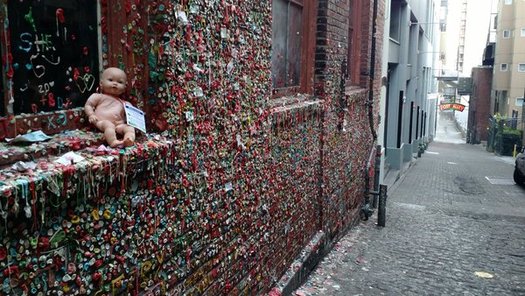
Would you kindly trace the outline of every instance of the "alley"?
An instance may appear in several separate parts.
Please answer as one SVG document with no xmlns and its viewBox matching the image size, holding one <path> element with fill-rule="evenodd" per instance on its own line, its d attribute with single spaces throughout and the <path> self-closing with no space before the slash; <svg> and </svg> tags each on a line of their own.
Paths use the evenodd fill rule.
<svg viewBox="0 0 525 296">
<path fill-rule="evenodd" d="M 385 228 L 379 228 L 375 225 L 376 219 L 362 222 L 339 241 L 331 253 L 321 262 L 305 284 L 295 291 L 295 295 L 525 295 L 525 190 L 512 183 L 512 158 L 499 157 L 485 151 L 482 145 L 459 144 L 458 133 L 448 120 L 440 117 L 438 125 L 438 138 L 419 159 L 415 160 L 411 167 L 389 190 L 387 209 L 387 224 Z"/>
</svg>

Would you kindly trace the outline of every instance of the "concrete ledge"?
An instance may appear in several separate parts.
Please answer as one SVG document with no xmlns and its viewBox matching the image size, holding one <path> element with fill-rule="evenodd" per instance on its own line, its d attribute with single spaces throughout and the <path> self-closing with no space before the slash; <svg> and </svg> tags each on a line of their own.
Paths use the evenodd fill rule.
<svg viewBox="0 0 525 296">
<path fill-rule="evenodd" d="M 300 287 L 307 279 L 310 274 L 321 260 L 331 251 L 334 245 L 356 225 L 360 222 L 360 207 L 358 207 L 351 216 L 354 217 L 343 230 L 332 237 L 323 231 L 318 231 L 306 246 L 296 258 L 289 268 L 276 284 L 272 290 L 268 293 L 268 296 L 274 296 L 291 295 L 292 292 Z"/>
<path fill-rule="evenodd" d="M 94 146 L 88 147 L 84 144 L 83 149 L 73 151 L 78 160 L 67 158 L 65 159 L 72 162 L 65 164 L 61 158 L 68 152 L 72 152 L 70 144 L 59 146 L 66 151 L 59 153 L 61 149 L 57 148 L 57 155 L 49 155 L 43 152 L 40 158 L 36 158 L 36 153 L 45 149 L 39 148 L 42 144 L 27 147 L 27 153 L 34 161 L 34 168 L 19 171 L 8 165 L 0 167 L 0 198 L 6 199 L 2 209 L 13 216 L 18 216 L 20 209 L 18 205 L 32 197 L 34 201 L 37 196 L 43 196 L 44 191 L 51 193 L 57 198 L 64 200 L 82 193 L 87 199 L 98 198 L 101 189 L 105 184 L 112 183 L 116 180 L 120 182 L 120 190 L 124 192 L 136 175 L 146 171 L 145 166 L 137 166 L 132 172 L 128 169 L 146 160 L 153 161 L 159 159 L 175 159 L 171 148 L 175 145 L 172 140 L 156 135 L 151 135 L 147 138 L 142 137 L 133 147 L 121 148 L 109 148 L 101 149 Z M 97 132 L 91 143 L 98 143 L 94 140 L 99 138 Z M 38 210 L 44 210 L 46 205 L 42 205 Z M 54 147 L 55 142 L 45 144 Z M 25 154 L 15 149 L 16 154 Z M 160 165 L 159 161 L 154 166 Z"/>
<path fill-rule="evenodd" d="M 323 231 L 319 231 L 310 241 L 300 254 L 294 261 L 291 266 L 276 284 L 274 288 L 268 294 L 272 296 L 289 295 L 302 284 L 324 255 L 323 248 L 324 243 L 326 240 L 326 235 Z"/>
</svg>

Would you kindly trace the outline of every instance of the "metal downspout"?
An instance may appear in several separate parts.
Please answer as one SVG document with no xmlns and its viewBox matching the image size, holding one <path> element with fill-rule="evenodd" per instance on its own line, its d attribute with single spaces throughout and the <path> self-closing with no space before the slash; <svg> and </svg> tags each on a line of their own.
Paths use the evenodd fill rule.
<svg viewBox="0 0 525 296">
<path fill-rule="evenodd" d="M 376 148 L 375 144 L 377 140 L 377 133 L 374 127 L 373 107 L 374 97 L 374 87 L 376 52 L 376 37 L 377 25 L 376 27 L 378 4 L 378 0 L 374 0 L 373 5 L 372 34 L 372 40 L 370 53 L 371 55 L 370 59 L 369 80 L 369 87 L 368 100 L 366 104 L 368 107 L 368 113 L 369 125 L 373 140 L 368 161 L 365 165 L 364 171 L 365 177 L 365 197 L 364 204 L 361 209 L 360 213 L 363 220 L 367 220 L 373 213 L 372 205 L 370 199 L 370 180 L 369 169 L 371 166 L 371 162 L 372 154 L 376 154 L 375 149 L 381 149 L 380 146 Z M 378 189 L 379 188 L 374 188 L 374 194 Z M 374 186 L 379 182 L 374 181 Z"/>
<path fill-rule="evenodd" d="M 376 24 L 377 20 L 378 0 L 374 0 L 373 5 L 372 33 L 371 56 L 370 68 L 369 73 L 369 95 L 367 104 L 368 106 L 368 113 L 370 129 L 372 134 L 374 144 L 377 139 L 377 133 L 374 127 L 373 109 L 374 95 L 374 84 L 375 72 L 376 50 L 376 40 L 377 26 Z"/>
</svg>

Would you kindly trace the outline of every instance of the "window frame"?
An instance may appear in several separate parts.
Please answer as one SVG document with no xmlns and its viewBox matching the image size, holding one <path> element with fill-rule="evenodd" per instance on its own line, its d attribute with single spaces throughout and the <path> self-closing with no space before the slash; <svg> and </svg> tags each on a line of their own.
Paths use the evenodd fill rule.
<svg viewBox="0 0 525 296">
<path fill-rule="evenodd" d="M 524 73 L 525 71 L 525 63 L 519 63 L 517 67 L 517 71 L 521 73 Z"/>
<path fill-rule="evenodd" d="M 147 64 L 144 58 L 132 57 L 133 53 L 129 52 L 122 44 L 123 41 L 129 41 L 131 37 L 120 29 L 129 25 L 136 15 L 127 13 L 125 9 L 117 10 L 113 7 L 125 7 L 126 0 L 115 0 L 110 7 L 106 1 L 96 0 L 97 18 L 97 27 L 98 69 L 93 69 L 93 75 L 98 77 L 100 71 L 108 65 L 123 67 L 126 72 L 131 72 L 132 67 L 138 64 Z M 10 96 L 9 89 L 5 86 L 11 82 L 3 66 L 1 71 L 3 96 L 1 103 L 5 109 L 5 115 L 0 115 L 0 141 L 7 137 L 11 138 L 30 130 L 41 129 L 44 133 L 53 134 L 69 130 L 88 128 L 88 123 L 84 116 L 83 106 L 69 109 L 27 114 L 28 113 L 16 114 L 8 109 Z M 9 29 L 2 29 L 0 33 L 1 40 L 0 44 L 2 56 L 11 56 L 11 42 Z M 146 31 L 147 26 L 146 18 L 136 21 L 137 26 Z M 138 92 L 144 92 L 147 88 L 147 81 L 143 85 L 136 87 Z M 6 2 L 2 2 L 0 7 L 4 12 L 8 10 Z M 133 78 L 134 73 L 128 73 L 128 80 Z M 56 124 L 59 119 L 65 119 L 63 124 Z M 1 20 L 8 17 L 7 14 L 3 14 Z"/>
<path fill-rule="evenodd" d="M 512 37 L 511 30 L 503 30 L 502 33 L 502 38 L 504 39 L 508 39 Z"/>
<path fill-rule="evenodd" d="M 524 103 L 525 99 L 524 97 L 516 97 L 515 100 L 515 106 L 520 107 L 522 107 Z M 517 103 L 520 102 L 519 104 Z"/>
<path fill-rule="evenodd" d="M 15 59 L 12 47 L 16 45 L 16 42 L 20 42 L 20 40 L 13 40 L 15 39 L 12 33 L 13 29 L 11 26 L 1 31 L 2 38 L 1 45 L 0 45 L 2 56 L 5 57 L 9 56 L 11 61 L 6 65 L 15 64 L 19 61 Z M 24 114 L 30 114 L 28 116 L 40 114 L 62 112 L 80 108 L 80 106 L 66 109 L 47 111 L 39 111 L 32 113 L 23 112 L 16 113 L 8 107 L 12 104 L 14 104 L 13 99 L 8 99 L 14 95 L 6 92 L 10 90 L 5 88 L 1 104 L 5 111 L 5 115 L 0 115 L 1 116 L 20 116 Z M 90 73 L 97 78 L 101 68 L 101 58 L 102 54 L 100 40 L 100 30 L 98 29 L 99 25 L 95 31 L 96 37 L 94 35 L 93 38 L 97 39 L 97 43 L 94 47 L 97 52 L 95 61 L 97 62 L 97 67 L 92 69 Z M 5 67 L 2 67 L 2 84 L 5 85 L 6 83 L 11 84 L 13 83 L 13 79 L 9 69 L 7 72 Z M 100 24 L 100 2 L 95 0 L 94 5 L 96 19 L 93 24 Z M 5 13 L 2 16 L 2 20 L 6 22 L 9 17 L 9 7 L 5 2 L 0 4 Z M 30 41 L 22 40 L 28 43 L 33 47 L 37 47 L 37 52 L 39 52 L 38 45 L 34 44 Z M 59 21 L 57 15 L 57 25 Z M 57 35 L 59 32 L 57 27 Z M 99 80 L 95 77 L 95 81 Z M 38 32 L 42 34 L 46 33 Z"/>
<path fill-rule="evenodd" d="M 520 32 L 520 36 L 523 37 L 525 37 L 525 27 L 524 27 L 522 28 L 521 28 Z"/>
<path fill-rule="evenodd" d="M 363 37 L 362 34 L 362 16 L 361 12 L 364 6 L 362 0 L 354 0 L 349 2 L 348 44 L 347 55 L 346 79 L 345 83 L 347 87 L 352 86 L 361 86 L 361 49 Z"/>
<path fill-rule="evenodd" d="M 503 72 L 507 72 L 508 70 L 508 64 L 506 63 L 501 63 L 500 66 L 500 71 Z"/>
<path fill-rule="evenodd" d="M 401 25 L 399 22 L 392 22 L 393 21 L 389 22 L 389 24 L 390 28 L 389 33 L 389 39 L 395 41 L 396 43 L 400 43 Z M 400 17 L 402 6 L 401 2 L 395 1 L 391 1 L 390 6 L 390 20 L 396 20 L 400 18 Z"/>
<path fill-rule="evenodd" d="M 512 5 L 512 0 L 504 0 L 504 4 L 507 5 Z"/>
<path fill-rule="evenodd" d="M 302 5 L 302 23 L 303 37 L 301 41 L 301 53 L 300 62 L 301 66 L 299 76 L 298 85 L 281 87 L 275 88 L 272 80 L 271 85 L 272 93 L 271 98 L 273 99 L 285 96 L 295 95 L 300 93 L 309 94 L 313 94 L 314 59 L 315 49 L 316 8 L 317 0 L 285 0 L 297 5 Z M 272 62 L 271 69 L 272 76 L 274 71 Z M 273 14 L 273 0 L 272 2 L 272 16 Z M 272 35 L 272 46 L 274 42 Z"/>
</svg>

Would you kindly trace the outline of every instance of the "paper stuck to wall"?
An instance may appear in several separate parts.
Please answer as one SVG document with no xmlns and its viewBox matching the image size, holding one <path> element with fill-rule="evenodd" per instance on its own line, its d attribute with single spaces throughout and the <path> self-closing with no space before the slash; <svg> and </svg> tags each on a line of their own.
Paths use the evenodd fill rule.
<svg viewBox="0 0 525 296">
<path fill-rule="evenodd" d="M 128 103 L 123 104 L 125 108 L 126 118 L 127 124 L 136 128 L 145 133 L 146 133 L 145 114 L 145 112 L 135 107 Z"/>
<path fill-rule="evenodd" d="M 52 138 L 52 137 L 46 135 L 46 134 L 39 130 L 15 137 L 14 139 L 6 139 L 6 141 L 12 144 L 21 143 L 34 143 L 39 142 L 46 141 Z"/>
<path fill-rule="evenodd" d="M 64 165 L 69 165 L 77 163 L 84 160 L 85 158 L 82 156 L 76 153 L 71 151 L 63 155 L 59 158 L 54 161 Z"/>
</svg>

